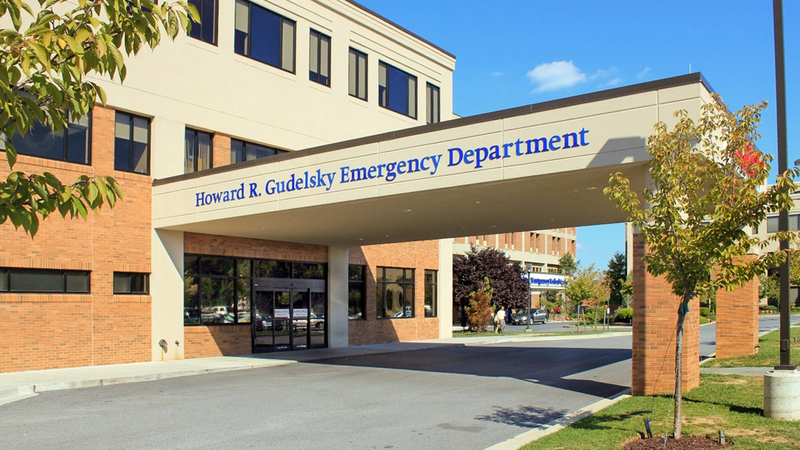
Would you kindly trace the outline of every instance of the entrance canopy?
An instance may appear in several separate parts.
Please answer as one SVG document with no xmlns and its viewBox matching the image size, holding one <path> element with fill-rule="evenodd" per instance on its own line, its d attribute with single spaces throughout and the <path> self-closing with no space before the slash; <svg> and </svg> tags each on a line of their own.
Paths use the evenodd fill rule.
<svg viewBox="0 0 800 450">
<path fill-rule="evenodd" d="M 644 145 L 656 122 L 674 123 L 674 111 L 684 109 L 697 116 L 703 103 L 712 101 L 710 87 L 699 73 L 398 131 L 154 181 L 153 194 L 153 227 L 161 229 L 325 245 L 351 246 L 622 222 L 626 218 L 602 193 L 611 172 L 623 171 L 637 191 L 644 189 L 649 157 Z"/>
</svg>

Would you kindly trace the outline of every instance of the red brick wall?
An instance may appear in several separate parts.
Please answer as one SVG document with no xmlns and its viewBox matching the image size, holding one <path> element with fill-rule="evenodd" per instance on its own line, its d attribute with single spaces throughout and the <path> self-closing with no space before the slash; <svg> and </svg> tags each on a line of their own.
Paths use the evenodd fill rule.
<svg viewBox="0 0 800 450">
<path fill-rule="evenodd" d="M 634 234 L 634 264 L 633 272 L 634 290 L 633 299 L 634 319 L 632 345 L 633 354 L 632 367 L 632 395 L 647 395 L 673 392 L 675 376 L 675 352 L 678 311 L 680 299 L 673 294 L 670 286 L 663 277 L 654 277 L 647 273 L 642 258 L 645 254 L 646 246 L 639 234 Z M 699 302 L 696 297 L 690 303 L 690 311 L 685 320 L 684 326 L 682 364 L 682 387 L 685 392 L 699 385 Z"/>
<path fill-rule="evenodd" d="M 359 247 L 350 249 L 350 264 L 367 264 L 366 297 L 366 320 L 350 320 L 349 325 L 349 345 L 355 345 L 439 338 L 439 321 L 438 317 L 428 318 L 424 317 L 424 270 L 438 270 L 438 240 Z M 385 267 L 410 268 L 414 270 L 415 283 L 414 318 L 400 319 L 376 319 L 376 271 L 378 266 Z"/>
<path fill-rule="evenodd" d="M 723 358 L 735 357 L 755 354 L 758 343 L 758 277 L 743 286 L 731 291 L 721 290 L 717 292 L 717 309 L 716 314 L 717 318 L 716 333 L 716 358 Z M 747 258 L 756 258 L 748 254 Z"/>
<path fill-rule="evenodd" d="M 185 358 L 196 358 L 229 355 L 248 355 L 252 353 L 251 338 L 251 325 L 238 325 L 218 326 L 210 325 L 208 326 L 198 326 L 184 327 Z"/>
<path fill-rule="evenodd" d="M 150 272 L 150 247 L 151 181 L 150 176 L 114 171 L 114 131 L 115 111 L 97 105 L 93 110 L 91 143 L 92 167 L 22 155 L 13 169 L 29 173 L 49 171 L 66 183 L 73 182 L 79 175 L 112 175 L 120 183 L 124 198 L 112 209 L 105 207 L 97 214 L 90 214 L 88 219 L 62 219 L 58 213 L 43 221 L 34 240 L 7 223 L 0 226 L 0 267 L 23 268 L 43 268 L 91 271 L 91 293 L 87 295 L 0 294 L 0 337 L 0 372 L 7 372 L 142 361 L 150 360 L 151 296 L 113 295 L 113 271 Z M 0 153 L 0 176 L 7 177 L 8 168 L 4 153 Z"/>
</svg>

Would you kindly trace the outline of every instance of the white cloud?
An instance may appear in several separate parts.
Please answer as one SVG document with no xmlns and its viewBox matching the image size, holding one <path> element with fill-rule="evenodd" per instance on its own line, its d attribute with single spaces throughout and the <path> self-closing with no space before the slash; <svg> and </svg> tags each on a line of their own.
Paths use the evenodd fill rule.
<svg viewBox="0 0 800 450">
<path fill-rule="evenodd" d="M 648 67 L 645 67 L 644 69 L 637 74 L 637 78 L 640 79 L 641 79 L 646 76 L 649 71 L 652 70 Z"/>
<path fill-rule="evenodd" d="M 537 86 L 533 93 L 551 91 L 574 86 L 587 80 L 587 76 L 576 67 L 572 61 L 557 61 L 549 63 L 540 64 L 526 74 Z"/>
<path fill-rule="evenodd" d="M 490 75 L 495 76 L 502 76 L 506 73 L 505 72 L 499 71 L 494 71 L 490 73 L 492 74 Z"/>
<path fill-rule="evenodd" d="M 602 87 L 610 87 L 617 86 L 621 84 L 623 80 L 621 77 L 616 77 L 609 80 L 602 85 Z"/>
</svg>

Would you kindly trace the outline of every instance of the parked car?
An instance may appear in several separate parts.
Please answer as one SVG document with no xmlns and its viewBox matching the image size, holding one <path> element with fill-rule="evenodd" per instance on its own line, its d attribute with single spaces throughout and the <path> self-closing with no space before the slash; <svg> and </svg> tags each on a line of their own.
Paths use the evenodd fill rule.
<svg viewBox="0 0 800 450">
<path fill-rule="evenodd" d="M 532 318 L 531 323 L 541 322 L 542 324 L 546 324 L 548 320 L 548 315 L 545 309 L 540 308 L 531 311 Z M 528 311 L 524 310 L 512 316 L 512 324 L 524 325 L 528 324 Z"/>
</svg>

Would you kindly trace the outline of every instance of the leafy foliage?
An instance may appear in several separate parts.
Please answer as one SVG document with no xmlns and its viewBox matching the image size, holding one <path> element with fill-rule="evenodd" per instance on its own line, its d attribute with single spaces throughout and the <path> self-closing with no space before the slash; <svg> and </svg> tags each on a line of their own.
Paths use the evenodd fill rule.
<svg viewBox="0 0 800 450">
<path fill-rule="evenodd" d="M 107 96 L 100 86 L 87 77 L 91 75 L 124 81 L 126 74 L 125 57 L 136 54 L 144 47 L 154 48 L 160 43 L 163 29 L 173 40 L 182 29 L 190 29 L 190 20 L 200 21 L 196 9 L 184 1 L 157 4 L 149 0 L 78 0 L 77 4 L 67 0 L 39 0 L 35 8 L 20 0 L 0 0 L 0 16 L 12 27 L 0 29 L 0 129 L 3 134 L 7 161 L 11 170 L 18 160 L 12 137 L 26 135 L 36 123 L 48 126 L 55 132 L 63 129 L 71 121 L 85 116 L 98 100 L 105 104 Z M 112 177 L 81 177 L 67 186 L 50 173 L 29 175 L 21 172 L 12 172 L 0 184 L 0 224 L 8 220 L 17 228 L 21 227 L 32 236 L 36 234 L 40 220 L 57 211 L 63 216 L 86 218 L 88 210 L 97 211 L 104 203 L 112 207 L 121 196 L 119 185 Z"/>
<path fill-rule="evenodd" d="M 480 288 L 469 295 L 470 300 L 466 309 L 469 326 L 471 331 L 483 331 L 489 325 L 494 313 L 494 309 L 492 306 L 492 300 L 494 291 L 490 284 L 488 277 L 485 277 L 483 282 Z"/>
<path fill-rule="evenodd" d="M 616 252 L 608 264 L 608 268 L 605 274 L 606 282 L 609 289 L 609 303 L 612 305 L 623 305 L 625 301 L 623 292 L 626 287 L 627 273 L 627 261 L 624 254 Z"/>
<path fill-rule="evenodd" d="M 682 398 L 681 362 L 683 327 L 690 300 L 696 296 L 706 296 L 722 288 L 729 289 L 742 285 L 770 267 L 776 266 L 785 256 L 782 252 L 768 253 L 749 259 L 741 258 L 754 247 L 764 248 L 772 241 L 792 237 L 787 233 L 777 233 L 764 240 L 745 232 L 744 226 L 756 227 L 766 219 L 767 213 L 789 208 L 793 205 L 789 193 L 797 189 L 792 178 L 798 174 L 793 170 L 779 175 L 774 185 L 762 189 L 768 175 L 770 156 L 762 154 L 753 144 L 758 137 L 757 126 L 766 103 L 745 107 L 737 112 L 730 112 L 717 96 L 714 102 L 704 105 L 700 119 L 695 123 L 684 110 L 676 112 L 677 122 L 671 132 L 663 122 L 655 125 L 655 133 L 647 139 L 648 152 L 651 157 L 649 173 L 652 184 L 639 196 L 630 189 L 630 181 L 620 173 L 612 174 L 605 194 L 623 210 L 648 245 L 648 252 L 644 259 L 648 272 L 654 276 L 664 276 L 680 299 L 676 340 L 675 409 L 674 420 L 675 436 L 680 438 Z"/>
<path fill-rule="evenodd" d="M 465 255 L 454 255 L 453 268 L 453 292 L 454 300 L 466 304 L 469 300 L 471 293 L 480 289 L 483 285 L 484 279 L 488 279 L 493 289 L 493 300 L 495 305 L 504 306 L 508 309 L 513 308 L 528 308 L 528 286 L 523 276 L 523 270 L 521 266 L 511 262 L 507 255 L 494 248 L 478 248 L 473 246 Z"/>
<path fill-rule="evenodd" d="M 593 264 L 586 268 L 578 268 L 573 275 L 569 277 L 567 284 L 563 292 L 574 304 L 593 309 L 591 312 L 594 318 L 594 323 L 596 328 L 597 313 L 600 308 L 607 304 L 608 298 L 608 289 L 603 272 L 596 270 Z"/>
<path fill-rule="evenodd" d="M 574 258 L 572 254 L 567 253 L 559 259 L 560 273 L 564 275 L 569 276 L 573 275 L 577 270 L 579 265 L 579 261 Z"/>
</svg>

